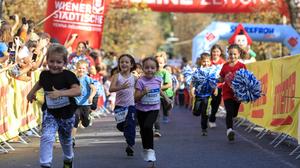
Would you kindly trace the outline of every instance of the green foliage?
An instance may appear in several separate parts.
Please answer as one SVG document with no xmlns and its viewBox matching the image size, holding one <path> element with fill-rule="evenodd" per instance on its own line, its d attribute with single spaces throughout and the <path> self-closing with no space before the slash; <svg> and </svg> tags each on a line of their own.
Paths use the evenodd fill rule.
<svg viewBox="0 0 300 168">
<path fill-rule="evenodd" d="M 119 53 L 131 53 L 139 57 L 142 55 L 149 55 L 153 53 L 162 39 L 160 34 L 159 27 L 156 21 L 159 15 L 158 13 L 149 12 L 149 8 L 140 8 L 140 5 L 129 8 L 118 9 L 114 8 L 110 8 L 105 18 L 105 24 L 103 33 L 102 44 L 102 48 L 108 51 L 113 51 Z"/>
</svg>

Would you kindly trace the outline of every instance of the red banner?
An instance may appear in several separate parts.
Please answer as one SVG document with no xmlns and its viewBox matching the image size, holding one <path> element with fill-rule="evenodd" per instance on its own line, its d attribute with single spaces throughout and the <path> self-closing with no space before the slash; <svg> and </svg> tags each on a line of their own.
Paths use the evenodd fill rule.
<svg viewBox="0 0 300 168">
<path fill-rule="evenodd" d="M 51 37 L 56 38 L 59 42 L 63 44 L 70 36 L 70 35 L 75 33 L 78 34 L 78 38 L 75 40 L 74 44 L 80 41 L 89 41 L 89 45 L 94 48 L 100 48 L 103 28 L 104 22 L 104 17 L 105 7 L 104 0 L 48 0 L 47 16 L 51 16 L 45 23 L 44 27 L 45 31 L 51 35 Z"/>
<path fill-rule="evenodd" d="M 278 11 L 283 14 L 287 14 L 287 6 L 284 0 L 276 0 L 275 2 L 271 0 L 111 0 L 111 2 L 116 3 L 124 3 L 125 1 L 131 3 L 142 3 L 147 4 L 149 8 L 150 8 L 154 11 L 167 12 L 184 12 L 213 13 L 232 13 L 253 12 L 257 12 L 263 10 L 278 8 Z M 270 9 L 271 4 L 273 7 Z"/>
</svg>

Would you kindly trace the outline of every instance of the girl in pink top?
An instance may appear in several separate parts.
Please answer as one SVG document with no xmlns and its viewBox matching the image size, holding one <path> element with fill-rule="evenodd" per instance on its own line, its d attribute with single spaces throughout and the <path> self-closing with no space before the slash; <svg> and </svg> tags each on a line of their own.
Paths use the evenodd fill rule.
<svg viewBox="0 0 300 168">
<path fill-rule="evenodd" d="M 221 96 L 222 90 L 222 83 L 218 83 L 217 87 L 211 97 L 211 113 L 209 117 L 209 121 L 208 124 L 210 128 L 212 128 L 216 127 L 216 114 L 219 108 L 220 102 L 221 104 L 222 94 Z M 226 61 L 221 57 L 224 56 L 223 51 L 220 45 L 216 44 L 212 46 L 211 51 L 211 61 L 212 65 L 219 66 L 223 66 L 223 65 Z"/>
<path fill-rule="evenodd" d="M 133 156 L 134 152 L 133 147 L 135 143 L 135 134 L 136 130 L 135 114 L 136 112 L 134 100 L 134 87 L 136 79 L 131 72 L 135 69 L 136 66 L 134 58 L 128 54 L 124 54 L 119 57 L 118 61 L 118 65 L 119 73 L 112 76 L 111 86 L 110 84 L 109 92 L 116 92 L 116 99 L 114 111 L 117 124 L 117 129 L 122 132 L 124 132 L 124 136 L 126 140 L 127 144 L 126 150 L 125 150 L 128 156 Z"/>
</svg>

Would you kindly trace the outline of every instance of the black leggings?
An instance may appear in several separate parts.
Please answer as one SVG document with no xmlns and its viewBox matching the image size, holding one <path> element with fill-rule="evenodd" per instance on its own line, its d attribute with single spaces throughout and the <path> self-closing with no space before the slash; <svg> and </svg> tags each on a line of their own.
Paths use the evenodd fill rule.
<svg viewBox="0 0 300 168">
<path fill-rule="evenodd" d="M 216 114 L 219 108 L 219 106 L 221 102 L 222 98 L 222 93 L 221 95 L 222 89 L 220 88 L 216 88 L 218 89 L 218 93 L 216 97 L 213 93 L 211 97 L 212 98 L 211 101 L 211 113 L 209 117 L 209 121 L 211 122 L 215 122 L 216 120 Z"/>
<path fill-rule="evenodd" d="M 144 112 L 139 110 L 137 110 L 137 117 L 140 128 L 140 132 L 142 141 L 143 148 L 146 149 L 154 149 L 153 140 L 153 125 L 156 120 L 157 116 L 159 112 L 159 110 L 156 110 Z"/>
<path fill-rule="evenodd" d="M 207 109 L 208 105 L 208 101 L 209 97 L 203 98 L 196 97 L 194 104 L 193 114 L 196 116 L 202 115 L 201 116 L 201 128 L 203 129 L 207 129 L 208 113 Z"/>
<path fill-rule="evenodd" d="M 226 99 L 228 100 L 224 100 L 224 103 L 227 115 L 226 113 L 226 123 L 227 129 L 232 128 L 233 128 L 233 118 L 237 117 L 240 104 L 240 102 L 235 101 L 237 100 L 231 99 Z"/>
</svg>

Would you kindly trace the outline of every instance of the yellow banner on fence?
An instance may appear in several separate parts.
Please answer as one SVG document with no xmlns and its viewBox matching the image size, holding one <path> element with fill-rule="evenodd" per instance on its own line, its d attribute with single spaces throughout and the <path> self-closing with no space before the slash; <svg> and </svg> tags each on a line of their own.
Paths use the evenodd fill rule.
<svg viewBox="0 0 300 168">
<path fill-rule="evenodd" d="M 249 116 L 248 114 L 247 119 L 254 123 L 255 123 L 260 126 L 265 127 L 268 125 L 268 121 L 265 119 L 268 113 L 272 112 L 272 94 L 273 88 L 272 84 L 273 72 L 271 71 L 272 67 L 272 66 L 269 61 L 261 61 L 259 62 L 254 63 L 256 64 L 251 64 L 247 65 L 247 68 L 252 72 L 253 72 L 257 79 L 261 81 L 262 90 L 263 96 L 254 102 L 246 104 L 245 105 L 246 108 L 249 112 Z"/>
<path fill-rule="evenodd" d="M 295 87 L 300 84 L 300 56 L 293 56 L 291 57 L 287 57 L 265 61 L 258 62 L 246 65 L 247 67 L 261 82 L 262 86 L 262 90 L 265 95 L 253 103 L 243 104 L 244 111 L 248 111 L 247 116 L 239 112 L 239 116 L 246 117 L 250 121 L 271 131 L 286 133 L 287 134 L 298 139 L 298 142 L 300 142 L 300 136 L 298 133 L 298 121 L 300 101 L 294 97 L 300 96 L 300 88 Z"/>
<path fill-rule="evenodd" d="M 15 107 L 13 102 L 14 96 L 14 91 L 12 83 L 12 79 L 8 78 L 6 73 L 1 73 L 0 76 L 0 126 L 0 140 L 2 141 L 15 137 L 19 134 L 18 130 L 20 123 L 16 118 L 14 114 L 14 107 Z"/>
<path fill-rule="evenodd" d="M 36 103 L 32 103 L 32 104 L 27 101 L 26 97 L 28 93 L 31 89 L 33 85 L 37 80 L 40 72 L 35 72 L 33 76 L 31 81 L 27 82 L 22 81 L 12 78 L 5 73 L 0 73 L 0 133 L 0 142 L 8 140 L 13 138 L 19 135 L 19 132 L 23 132 L 35 127 L 41 122 L 41 113 L 40 104 Z"/>
<path fill-rule="evenodd" d="M 33 85 L 32 82 L 25 82 L 17 80 L 14 80 L 14 86 L 15 91 L 14 104 L 18 106 L 15 107 L 15 113 L 18 119 L 20 119 L 21 124 L 20 129 L 19 127 L 20 132 L 26 131 L 37 126 L 38 125 L 36 116 L 34 111 L 33 104 L 28 102 L 26 98 L 27 95 L 31 89 Z"/>
</svg>

